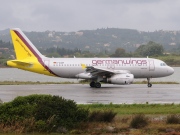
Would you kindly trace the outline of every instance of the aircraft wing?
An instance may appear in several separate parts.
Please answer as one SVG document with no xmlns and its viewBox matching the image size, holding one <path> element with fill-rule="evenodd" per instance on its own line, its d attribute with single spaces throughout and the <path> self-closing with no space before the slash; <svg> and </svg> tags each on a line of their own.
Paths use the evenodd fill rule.
<svg viewBox="0 0 180 135">
<path fill-rule="evenodd" d="M 94 76 L 101 75 L 106 75 L 111 76 L 113 74 L 121 74 L 130 73 L 130 71 L 126 70 L 113 70 L 102 68 L 92 66 L 88 66 L 87 68 L 86 66 L 86 71 L 87 73 L 91 73 L 93 77 Z"/>
</svg>

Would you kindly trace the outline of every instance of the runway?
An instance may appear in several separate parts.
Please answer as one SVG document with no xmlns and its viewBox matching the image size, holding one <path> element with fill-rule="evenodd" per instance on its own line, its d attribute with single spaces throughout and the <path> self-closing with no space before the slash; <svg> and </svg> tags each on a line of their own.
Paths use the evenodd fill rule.
<svg viewBox="0 0 180 135">
<path fill-rule="evenodd" d="M 102 84 L 102 88 L 90 88 L 88 84 L 50 84 L 46 85 L 1 85 L 0 88 L 0 98 L 3 102 L 7 102 L 13 100 L 15 97 L 20 96 L 24 96 L 32 94 L 45 94 L 58 95 L 64 97 L 65 99 L 69 99 L 73 100 L 78 104 L 98 103 L 107 104 L 111 103 L 116 104 L 127 104 L 142 103 L 157 104 L 155 103 L 166 104 L 172 103 L 179 104 L 180 102 L 180 84 L 155 84 L 150 88 L 147 87 L 146 84 L 118 85 L 104 84 Z"/>
</svg>

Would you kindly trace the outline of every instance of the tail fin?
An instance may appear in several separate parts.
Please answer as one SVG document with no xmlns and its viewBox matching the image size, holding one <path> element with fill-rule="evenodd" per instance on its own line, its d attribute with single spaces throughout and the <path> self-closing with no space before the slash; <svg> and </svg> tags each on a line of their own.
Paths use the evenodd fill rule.
<svg viewBox="0 0 180 135">
<path fill-rule="evenodd" d="M 14 28 L 16 29 L 11 29 L 10 31 L 13 43 L 16 56 L 16 58 L 15 60 L 11 60 L 7 61 L 7 65 L 13 67 L 29 71 L 38 73 L 52 76 L 56 76 L 56 74 L 50 70 L 48 66 L 44 64 L 43 58 L 47 58 L 44 56 L 43 56 L 31 42 L 19 28 Z"/>
<path fill-rule="evenodd" d="M 10 31 L 13 43 L 16 56 L 16 59 L 19 60 L 25 59 L 28 58 L 32 58 L 36 57 L 38 59 L 42 58 L 43 57 L 44 57 L 37 49 L 33 44 L 26 36 L 19 28 L 13 28 L 15 29 L 11 29 Z"/>
</svg>

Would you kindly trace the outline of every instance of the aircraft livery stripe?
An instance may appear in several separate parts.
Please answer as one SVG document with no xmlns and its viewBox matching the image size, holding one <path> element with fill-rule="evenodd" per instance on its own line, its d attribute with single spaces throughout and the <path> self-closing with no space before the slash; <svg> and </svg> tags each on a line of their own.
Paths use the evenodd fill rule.
<svg viewBox="0 0 180 135">
<path fill-rule="evenodd" d="M 52 69 L 50 69 L 46 66 L 45 65 L 41 58 L 31 46 L 30 44 L 29 46 L 29 44 L 24 38 L 18 31 L 14 30 L 14 31 L 18 36 L 25 44 L 28 48 L 35 56 L 38 60 L 41 65 L 47 70 L 51 73 L 56 76 L 59 76 L 52 71 L 50 70 Z"/>
</svg>

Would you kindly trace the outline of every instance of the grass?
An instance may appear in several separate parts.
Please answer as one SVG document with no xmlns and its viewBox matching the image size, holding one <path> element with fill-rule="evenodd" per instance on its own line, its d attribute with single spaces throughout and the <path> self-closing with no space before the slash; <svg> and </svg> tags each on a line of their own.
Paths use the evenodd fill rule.
<svg viewBox="0 0 180 135">
<path fill-rule="evenodd" d="M 146 118 L 144 114 L 138 114 L 136 115 L 132 118 L 132 119 L 130 123 L 130 127 L 138 129 L 138 128 L 142 128 L 147 126 L 149 122 L 147 116 Z"/>
<path fill-rule="evenodd" d="M 91 111 L 108 110 L 112 110 L 118 114 L 119 115 L 124 115 L 141 114 L 153 114 L 151 115 L 157 114 L 155 115 L 164 114 L 176 114 L 180 113 L 180 104 L 92 104 L 82 105 L 82 104 L 78 106 L 89 109 Z"/>
<path fill-rule="evenodd" d="M 77 105 L 84 108 L 88 108 L 91 112 L 95 111 L 112 110 L 112 111 L 117 113 L 117 114 L 114 121 L 110 123 L 104 123 L 100 122 L 90 123 L 84 127 L 83 128 L 83 132 L 84 130 L 87 134 L 89 130 L 90 132 L 96 134 L 119 134 L 117 133 L 124 134 L 130 134 L 134 135 L 145 134 L 173 134 L 175 135 L 179 133 L 180 129 L 180 124 L 170 124 L 166 122 L 170 115 L 171 116 L 175 116 L 180 113 L 180 104 L 130 104 L 132 105 L 126 104 L 105 104 L 107 105 L 101 104 L 92 104 L 84 105 L 80 104 L 82 105 Z M 134 129 L 131 124 L 136 116 L 143 116 L 143 120 L 146 119 L 147 121 L 146 125 L 138 127 L 138 129 Z M 109 126 L 115 130 L 110 131 L 106 129 L 108 128 Z M 135 123 L 136 124 L 140 123 L 143 121 L 139 121 L 139 117 Z"/>
<path fill-rule="evenodd" d="M 32 84 L 30 85 L 43 84 L 76 84 L 73 82 L 41 82 L 37 81 L 37 82 L 28 81 L 22 82 L 24 81 L 2 81 L 1 80 L 0 85 L 27 85 Z"/>
</svg>

